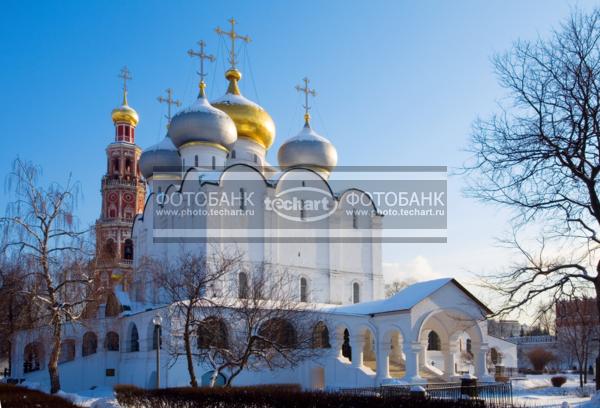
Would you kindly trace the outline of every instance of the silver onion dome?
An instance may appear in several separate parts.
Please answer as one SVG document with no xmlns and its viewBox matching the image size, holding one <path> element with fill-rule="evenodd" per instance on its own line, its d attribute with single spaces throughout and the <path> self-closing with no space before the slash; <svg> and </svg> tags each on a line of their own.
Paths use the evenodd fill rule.
<svg viewBox="0 0 600 408">
<path fill-rule="evenodd" d="M 160 142 L 143 150 L 139 160 L 140 170 L 145 179 L 152 177 L 155 169 L 169 171 L 174 171 L 181 167 L 181 160 L 177 149 L 170 138 L 169 134 L 167 134 L 164 139 Z"/>
<path fill-rule="evenodd" d="M 232 119 L 224 112 L 211 106 L 205 96 L 201 93 L 197 100 L 189 107 L 178 112 L 172 119 L 169 126 L 169 134 L 176 147 L 179 148 L 189 143 L 197 142 L 209 145 L 219 145 L 229 150 L 237 139 L 237 133 L 235 125 Z"/>
<path fill-rule="evenodd" d="M 294 167 L 305 167 L 331 172 L 337 163 L 337 151 L 331 142 L 325 138 L 319 135 L 312 129 L 307 121 L 305 125 L 298 135 L 288 140 L 279 148 L 278 155 L 278 161 L 280 166 L 283 170 Z"/>
</svg>

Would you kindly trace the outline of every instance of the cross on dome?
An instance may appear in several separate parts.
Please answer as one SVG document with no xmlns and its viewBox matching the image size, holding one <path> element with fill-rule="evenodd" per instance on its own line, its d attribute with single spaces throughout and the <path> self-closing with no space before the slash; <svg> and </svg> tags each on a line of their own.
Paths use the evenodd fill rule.
<svg viewBox="0 0 600 408">
<path fill-rule="evenodd" d="M 167 115 L 165 116 L 167 119 L 167 126 L 170 124 L 172 116 L 171 112 L 171 108 L 173 105 L 177 107 L 181 106 L 181 101 L 173 99 L 173 92 L 171 88 L 167 88 L 166 91 L 167 97 L 159 96 L 157 99 L 159 103 L 163 103 L 167 104 Z"/>
<path fill-rule="evenodd" d="M 311 108 L 309 105 L 309 98 L 308 100 L 309 95 L 316 97 L 317 94 L 315 89 L 310 89 L 308 85 L 310 81 L 307 77 L 303 78 L 304 83 L 304 87 L 299 86 L 301 85 L 296 85 L 296 90 L 305 94 L 305 102 L 303 106 L 305 110 L 305 114 L 304 116 L 305 122 L 305 126 L 310 127 L 309 121 L 310 117 L 309 111 Z"/>
<path fill-rule="evenodd" d="M 229 60 L 232 70 L 236 70 L 236 65 L 235 40 L 241 40 L 247 43 L 251 42 L 251 38 L 248 36 L 241 35 L 235 32 L 235 28 L 236 20 L 232 17 L 229 21 L 231 25 L 231 32 L 224 31 L 219 27 L 215 28 L 216 33 L 221 36 L 227 37 L 231 40 L 231 44 Z"/>
<path fill-rule="evenodd" d="M 204 71 L 204 60 L 212 62 L 215 60 L 215 56 L 205 53 L 205 48 L 206 44 L 202 39 L 198 43 L 200 51 L 195 51 L 192 49 L 188 50 L 188 54 L 191 58 L 195 57 L 199 58 L 200 62 L 200 71 L 197 72 L 200 77 L 200 82 L 199 86 L 200 90 L 200 97 L 205 97 L 205 89 L 206 85 L 204 81 L 206 74 Z"/>
<path fill-rule="evenodd" d="M 133 79 L 129 70 L 125 65 L 120 71 L 118 77 L 122 79 L 123 81 L 123 105 L 127 105 L 127 81 Z"/>
</svg>

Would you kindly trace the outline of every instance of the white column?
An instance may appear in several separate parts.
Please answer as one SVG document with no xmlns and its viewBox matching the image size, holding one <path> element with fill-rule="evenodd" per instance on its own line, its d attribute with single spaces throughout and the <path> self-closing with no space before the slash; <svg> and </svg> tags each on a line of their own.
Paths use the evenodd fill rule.
<svg viewBox="0 0 600 408">
<path fill-rule="evenodd" d="M 474 351 L 475 375 L 480 382 L 492 381 L 494 380 L 489 374 L 487 368 L 487 353 L 489 350 L 489 345 L 486 343 L 482 343 L 478 345 L 474 345 Z"/>
<path fill-rule="evenodd" d="M 351 347 L 352 351 L 352 366 L 358 368 L 363 367 L 363 357 L 364 339 L 364 335 L 351 335 L 350 342 Z"/>
<path fill-rule="evenodd" d="M 391 342 L 387 341 L 380 341 L 377 345 L 376 368 L 377 382 L 381 382 L 382 380 L 390 378 L 389 369 L 389 359 Z"/>
<path fill-rule="evenodd" d="M 455 342 L 454 343 L 443 346 L 444 354 L 444 376 L 446 380 L 450 382 L 456 378 L 455 365 L 456 361 L 455 358 L 457 351 L 458 353 L 458 348 Z"/>
<path fill-rule="evenodd" d="M 423 347 L 419 342 L 405 342 L 403 347 L 406 358 L 406 370 L 405 375 L 402 380 L 409 383 L 422 383 L 426 381 L 419 376 L 419 355 L 421 354 Z"/>
</svg>

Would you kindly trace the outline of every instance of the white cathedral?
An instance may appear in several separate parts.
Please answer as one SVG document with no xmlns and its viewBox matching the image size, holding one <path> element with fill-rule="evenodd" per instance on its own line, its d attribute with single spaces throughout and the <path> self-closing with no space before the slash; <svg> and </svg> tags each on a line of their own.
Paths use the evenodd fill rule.
<svg viewBox="0 0 600 408">
<path fill-rule="evenodd" d="M 485 317 L 491 311 L 455 279 L 448 278 L 416 283 L 385 299 L 380 236 L 383 218 L 376 210 L 361 216 L 347 210 L 344 196 L 352 190 L 332 191 L 329 180 L 337 165 L 337 151 L 331 142 L 312 129 L 307 101 L 303 128 L 279 147 L 277 167 L 268 163 L 265 157 L 275 138 L 275 124 L 265 109 L 242 95 L 237 84 L 243 76 L 235 65 L 234 41 L 240 37 L 233 29 L 227 34 L 232 40 L 229 70 L 224 74 L 230 84 L 224 96 L 208 102 L 202 77 L 197 101 L 172 116 L 166 137 L 159 143 L 142 151 L 134 144 L 134 129 L 139 115 L 125 102 L 112 112 L 117 137 L 109 147 L 109 176 L 124 171 L 144 181 L 151 192 L 140 202 L 108 198 L 123 184 L 115 178 L 103 202 L 103 219 L 113 217 L 128 228 L 100 226 L 103 236 L 98 238 L 123 258 L 118 267 L 101 280 L 116 283 L 113 290 L 91 318 L 81 324 L 66 324 L 59 368 L 63 390 L 72 391 L 125 384 L 153 388 L 157 381 L 155 316 L 162 316 L 162 344 L 178 340 L 170 338 L 169 305 L 161 301 L 161 291 L 144 266 L 152 259 L 174 260 L 183 251 L 201 256 L 234 247 L 250 265 L 269 264 L 289 275 L 297 302 L 315 306 L 327 325 L 327 348 L 317 359 L 308 359 L 295 367 L 243 371 L 233 385 L 296 383 L 307 389 L 327 389 L 373 386 L 398 383 L 451 382 L 467 371 L 482 381 L 493 381 L 493 369 L 516 366 L 516 346 L 488 335 Z M 291 229 L 291 221 L 260 205 L 301 184 L 330 192 L 327 200 L 336 202 L 335 210 L 316 222 L 316 228 Z M 160 208 L 175 210 L 181 196 L 224 192 L 255 197 L 252 217 L 204 214 L 183 218 L 178 215 L 156 217 L 159 196 L 164 197 Z M 19 333 L 12 343 L 12 377 L 47 384 L 49 347 L 40 330 Z M 184 357 L 174 361 L 167 351 L 160 353 L 158 374 L 161 388 L 190 384 Z M 238 289 L 224 292 L 237 293 L 252 277 L 245 272 L 235 272 L 221 283 Z M 211 366 L 197 361 L 196 374 L 204 385 L 212 376 Z M 204 61 L 207 57 L 202 46 L 199 53 L 189 52 Z M 111 161 L 116 154 L 132 153 L 126 159 Z M 311 91 L 306 80 L 302 90 L 307 98 Z M 243 198 L 230 206 L 243 207 Z M 224 321 L 225 326 L 232 327 L 236 322 Z M 145 196 L 145 187 L 135 190 Z"/>
</svg>

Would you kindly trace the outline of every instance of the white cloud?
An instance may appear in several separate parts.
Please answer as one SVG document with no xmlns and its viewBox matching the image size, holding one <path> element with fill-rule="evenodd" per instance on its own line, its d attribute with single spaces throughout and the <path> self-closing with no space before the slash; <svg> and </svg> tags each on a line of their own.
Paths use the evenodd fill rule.
<svg viewBox="0 0 600 408">
<path fill-rule="evenodd" d="M 414 258 L 404 263 L 398 262 L 383 262 L 382 269 L 384 280 L 387 283 L 397 280 L 404 281 L 404 280 L 419 281 L 424 281 L 439 278 L 443 276 L 434 271 L 428 259 L 423 256 L 419 255 Z"/>
</svg>

